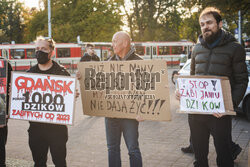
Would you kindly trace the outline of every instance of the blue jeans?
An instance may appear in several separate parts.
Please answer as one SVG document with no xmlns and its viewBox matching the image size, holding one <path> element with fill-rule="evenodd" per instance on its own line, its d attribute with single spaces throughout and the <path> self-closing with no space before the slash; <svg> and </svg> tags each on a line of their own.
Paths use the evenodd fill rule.
<svg viewBox="0 0 250 167">
<path fill-rule="evenodd" d="M 138 130 L 138 125 L 139 125 L 138 121 L 130 119 L 125 119 L 109 118 L 105 118 L 106 132 L 107 143 L 108 151 L 109 167 L 121 167 L 120 147 L 121 139 L 121 135 L 123 132 L 124 139 L 129 152 L 130 162 L 130 167 L 142 167 L 142 160 L 141 153 L 139 147 L 138 139 L 139 135 Z"/>
</svg>

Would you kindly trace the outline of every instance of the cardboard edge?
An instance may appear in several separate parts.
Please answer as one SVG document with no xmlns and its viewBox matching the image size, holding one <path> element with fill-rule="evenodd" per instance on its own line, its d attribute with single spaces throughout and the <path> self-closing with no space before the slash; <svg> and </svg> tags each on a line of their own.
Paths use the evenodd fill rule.
<svg viewBox="0 0 250 167">
<path fill-rule="evenodd" d="M 9 109 L 8 114 L 8 118 L 10 119 L 14 119 L 10 117 L 11 113 L 11 109 L 12 95 L 11 97 L 12 93 L 12 87 L 11 85 L 9 92 L 9 106 L 8 111 Z M 13 79 L 13 75 L 14 71 L 11 71 L 11 77 L 10 84 L 12 84 Z"/>
<path fill-rule="evenodd" d="M 208 78 L 219 79 L 224 80 L 228 80 L 228 77 L 223 76 L 219 76 L 207 75 L 178 75 L 174 77 L 179 78 L 206 78 L 204 79 Z"/>
<path fill-rule="evenodd" d="M 77 79 L 78 78 L 74 77 L 75 86 L 74 97 L 73 107 L 72 116 L 72 124 L 68 124 L 66 125 L 74 126 L 75 116 L 76 100 L 76 95 L 77 83 Z"/>
<path fill-rule="evenodd" d="M 200 112 L 186 111 L 182 111 L 178 109 L 177 108 L 176 113 L 180 113 L 183 114 L 181 113 L 190 114 L 196 114 L 194 115 L 199 114 L 206 115 L 210 115 L 215 114 L 213 112 L 209 112 L 203 113 L 205 112 Z M 228 110 L 224 113 L 218 113 L 224 116 L 225 115 L 236 115 L 236 112 Z"/>
</svg>

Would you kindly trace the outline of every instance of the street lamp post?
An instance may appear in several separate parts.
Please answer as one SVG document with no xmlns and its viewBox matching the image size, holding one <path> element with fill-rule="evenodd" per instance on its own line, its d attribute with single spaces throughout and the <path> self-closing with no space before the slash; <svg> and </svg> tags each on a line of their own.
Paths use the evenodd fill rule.
<svg viewBox="0 0 250 167">
<path fill-rule="evenodd" d="M 51 9 L 50 0 L 48 0 L 48 37 L 51 38 L 52 37 L 51 30 Z"/>
<path fill-rule="evenodd" d="M 238 41 L 241 45 L 241 34 L 242 36 L 241 29 L 241 12 L 239 9 L 238 16 L 239 17 L 238 20 L 239 18 L 238 25 Z"/>
</svg>

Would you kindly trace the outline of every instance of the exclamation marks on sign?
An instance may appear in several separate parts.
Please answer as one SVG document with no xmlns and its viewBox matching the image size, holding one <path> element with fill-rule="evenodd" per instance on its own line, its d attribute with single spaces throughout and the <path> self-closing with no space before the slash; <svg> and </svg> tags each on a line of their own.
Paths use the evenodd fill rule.
<svg viewBox="0 0 250 167">
<path fill-rule="evenodd" d="M 160 99 L 158 99 L 155 101 L 154 108 L 152 113 L 154 116 L 155 112 L 155 109 Z"/>
<path fill-rule="evenodd" d="M 215 85 L 216 85 L 217 80 L 211 80 L 213 86 L 214 86 L 213 90 L 216 91 Z"/>
<path fill-rule="evenodd" d="M 148 110 L 147 114 L 149 114 L 149 110 L 152 104 L 153 104 L 153 100 L 149 100 L 148 106 Z"/>
<path fill-rule="evenodd" d="M 152 112 L 152 115 L 156 114 L 159 115 L 160 113 L 160 111 L 162 107 L 166 100 L 163 100 L 158 99 L 154 100 L 149 100 L 148 103 L 148 110 L 147 114 L 150 114 L 150 109 L 152 105 L 153 103 L 154 105 Z M 159 108 L 157 111 L 156 109 L 158 105 L 159 107 Z"/>
</svg>

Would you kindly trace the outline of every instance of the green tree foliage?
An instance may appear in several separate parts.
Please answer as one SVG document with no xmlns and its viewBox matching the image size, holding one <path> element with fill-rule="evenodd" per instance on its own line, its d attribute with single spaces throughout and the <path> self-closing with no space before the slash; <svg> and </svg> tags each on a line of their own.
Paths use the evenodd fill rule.
<svg viewBox="0 0 250 167">
<path fill-rule="evenodd" d="M 23 42 L 23 30 L 24 26 L 22 23 L 22 15 L 24 11 L 24 9 L 21 3 L 16 0 L 1 0 L 0 3 L 0 43 L 4 42 L 8 42 L 15 41 L 16 43 L 20 43 Z"/>
<path fill-rule="evenodd" d="M 238 26 L 238 11 L 241 10 L 242 22 L 242 32 L 247 34 L 245 35 L 250 36 L 250 22 L 249 24 L 250 18 L 250 5 L 249 0 L 219 0 L 221 1 L 213 0 L 183 0 L 182 3 L 182 7 L 186 8 L 187 10 L 186 14 L 192 15 L 190 17 L 186 18 L 183 22 L 184 29 L 188 29 L 190 28 L 190 24 L 188 23 L 192 23 L 194 18 L 197 18 L 197 23 L 198 21 L 199 15 L 202 10 L 206 7 L 212 6 L 217 8 L 222 11 L 221 12 L 223 18 L 224 28 L 232 33 L 234 33 L 234 28 L 235 30 Z M 188 36 L 186 37 L 192 36 L 193 32 L 189 31 L 182 34 L 184 36 Z M 190 11 L 195 8 L 199 11 L 196 13 L 191 13 Z M 193 29 L 197 29 L 197 24 L 193 24 Z"/>
<path fill-rule="evenodd" d="M 75 42 L 78 35 L 80 35 L 82 41 L 111 41 L 113 35 L 116 31 L 120 30 L 122 24 L 120 12 L 120 6 L 123 1 L 117 0 L 108 0 L 110 1 L 102 0 L 51 0 L 52 26 L 52 35 L 56 42 Z M 25 38 L 27 42 L 35 39 L 36 36 L 40 35 L 47 36 L 48 32 L 47 21 L 48 23 L 47 10 L 47 0 L 43 0 L 44 5 L 45 9 L 41 10 L 34 14 L 33 19 L 31 19 L 27 26 L 27 32 L 31 34 Z"/>
<path fill-rule="evenodd" d="M 178 36 L 179 29 L 178 25 L 181 21 L 180 13 L 177 9 L 177 5 L 180 0 L 131 0 L 132 8 L 132 12 L 127 10 L 126 11 L 126 6 L 123 6 L 126 14 L 126 17 L 128 21 L 128 25 L 130 29 L 130 33 L 133 40 L 140 41 L 153 41 L 174 40 L 179 39 L 179 34 Z"/>
<path fill-rule="evenodd" d="M 181 39 L 187 39 L 191 41 L 196 42 L 199 35 L 200 35 L 201 31 L 200 26 L 198 21 L 199 19 L 199 14 L 198 12 L 194 12 L 190 17 L 183 18 L 182 22 L 180 24 L 180 34 L 179 34 Z"/>
<path fill-rule="evenodd" d="M 111 41 L 112 35 L 117 31 L 121 30 L 121 27 L 126 20 L 130 31 L 131 36 L 134 41 L 177 41 L 183 39 L 190 40 L 196 42 L 197 38 L 200 33 L 199 18 L 200 13 L 206 6 L 214 6 L 221 10 L 225 29 L 234 33 L 238 23 L 238 11 L 241 10 L 242 16 L 242 32 L 250 37 L 250 5 L 249 0 L 161 0 L 51 0 L 52 16 L 52 36 L 58 42 L 75 42 L 78 35 L 80 35 L 82 41 Z M 28 10 L 23 8 L 22 4 L 14 0 L 0 0 L 0 42 L 4 42 L 14 40 L 17 42 L 31 42 L 39 35 L 48 36 L 47 0 L 40 0 L 41 4 L 45 7 L 38 10 L 34 9 Z M 122 11 L 126 12 L 122 16 Z"/>
<path fill-rule="evenodd" d="M 174 41 L 184 39 L 190 40 L 196 42 L 198 37 L 201 32 L 199 24 L 199 15 L 202 10 L 203 9 L 208 6 L 215 6 L 221 10 L 225 29 L 233 33 L 235 28 L 237 28 L 238 18 L 238 11 L 241 10 L 243 19 L 242 32 L 246 33 L 249 37 L 250 26 L 249 25 L 250 13 L 249 15 L 250 8 L 250 4 L 248 0 L 181 0 L 130 0 L 132 8 L 131 10 L 128 10 L 126 6 L 123 6 L 128 23 L 128 25 L 132 39 L 136 41 Z"/>
</svg>

